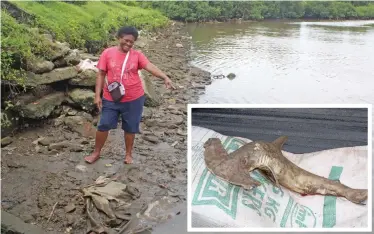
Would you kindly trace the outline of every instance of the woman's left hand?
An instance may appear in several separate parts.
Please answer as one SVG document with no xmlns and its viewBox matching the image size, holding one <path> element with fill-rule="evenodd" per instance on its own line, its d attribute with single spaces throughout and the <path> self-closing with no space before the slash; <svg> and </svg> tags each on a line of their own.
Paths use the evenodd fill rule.
<svg viewBox="0 0 374 234">
<path fill-rule="evenodd" d="M 165 77 L 164 82 L 167 89 L 176 89 L 173 85 L 171 80 L 167 77 Z"/>
</svg>

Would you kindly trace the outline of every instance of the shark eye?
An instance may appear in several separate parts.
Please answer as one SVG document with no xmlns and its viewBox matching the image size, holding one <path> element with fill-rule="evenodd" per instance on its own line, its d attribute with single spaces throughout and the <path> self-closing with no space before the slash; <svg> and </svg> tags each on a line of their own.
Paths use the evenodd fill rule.
<svg viewBox="0 0 374 234">
<path fill-rule="evenodd" d="M 246 165 L 248 162 L 247 158 L 241 158 L 240 161 L 241 165 Z"/>
</svg>

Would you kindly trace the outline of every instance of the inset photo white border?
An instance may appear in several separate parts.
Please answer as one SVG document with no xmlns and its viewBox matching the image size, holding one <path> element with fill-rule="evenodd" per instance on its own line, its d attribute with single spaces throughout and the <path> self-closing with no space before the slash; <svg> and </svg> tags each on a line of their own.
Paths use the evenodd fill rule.
<svg viewBox="0 0 374 234">
<path fill-rule="evenodd" d="M 187 156 L 188 174 L 187 203 L 187 228 L 188 232 L 372 232 L 372 118 L 373 116 L 371 104 L 296 104 L 290 104 L 286 105 L 276 104 L 267 105 L 261 104 L 188 104 L 188 121 L 187 125 L 188 131 L 188 152 Z M 216 228 L 196 228 L 192 227 L 192 193 L 191 195 L 192 181 L 191 177 L 192 169 L 192 118 L 192 108 L 231 108 L 229 109 L 238 108 L 262 108 L 266 109 L 273 108 L 368 108 L 368 134 L 367 138 L 368 142 L 368 171 L 367 175 L 368 181 L 368 200 L 366 205 L 368 209 L 368 228 L 261 228 L 252 228 L 248 227 L 244 228 L 222 228 L 224 227 Z"/>
</svg>

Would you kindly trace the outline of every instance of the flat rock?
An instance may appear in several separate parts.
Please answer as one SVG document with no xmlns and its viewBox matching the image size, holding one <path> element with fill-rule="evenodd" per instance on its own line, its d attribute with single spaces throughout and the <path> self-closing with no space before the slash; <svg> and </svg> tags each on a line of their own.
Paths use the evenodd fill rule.
<svg viewBox="0 0 374 234">
<path fill-rule="evenodd" d="M 70 50 L 68 54 L 64 57 L 64 59 L 69 67 L 70 65 L 74 66 L 79 64 L 82 58 L 81 55 L 80 55 L 78 50 Z"/>
<path fill-rule="evenodd" d="M 162 100 L 161 101 L 161 97 L 156 91 L 154 85 L 150 79 L 150 78 L 143 75 L 141 71 L 139 71 L 139 75 L 141 79 L 145 94 L 146 99 L 145 102 L 145 106 L 150 107 L 156 107 L 160 105 Z"/>
<path fill-rule="evenodd" d="M 60 150 L 66 148 L 67 146 L 65 142 L 60 142 L 58 143 L 54 143 L 50 144 L 48 148 L 50 149 L 48 150 Z"/>
<path fill-rule="evenodd" d="M 36 74 L 40 74 L 52 71 L 54 67 L 54 63 L 53 62 L 39 59 L 34 59 L 36 60 L 30 60 L 26 62 L 26 66 L 27 66 L 26 70 L 30 71 Z"/>
<path fill-rule="evenodd" d="M 178 129 L 177 134 L 181 136 L 187 136 L 187 132 L 185 131 L 181 131 L 183 130 Z"/>
<path fill-rule="evenodd" d="M 75 152 L 79 152 L 83 151 L 83 147 L 82 145 L 68 142 L 60 142 L 58 143 L 54 143 L 50 144 L 48 148 L 51 150 L 61 150 L 65 148 L 67 148 L 71 151 Z"/>
<path fill-rule="evenodd" d="M 34 102 L 30 103 L 25 106 L 21 106 L 19 107 L 20 115 L 26 118 L 33 119 L 44 119 L 48 117 L 49 117 L 56 107 L 60 105 L 64 101 L 65 97 L 63 92 L 59 92 L 51 94 L 50 94 Z"/>
<path fill-rule="evenodd" d="M 87 167 L 83 165 L 78 165 L 75 167 L 78 171 L 82 172 L 86 172 L 87 171 Z"/>
<path fill-rule="evenodd" d="M 25 223 L 24 221 L 17 217 L 9 213 L 8 213 L 2 209 L 1 212 L 1 233 L 16 233 L 39 234 L 43 234 L 48 232 L 43 231 L 40 227 L 33 225 Z"/>
<path fill-rule="evenodd" d="M 54 63 L 54 67 L 57 68 L 66 67 L 68 65 L 66 60 L 62 57 L 58 59 L 53 62 Z"/>
<path fill-rule="evenodd" d="M 68 205 L 64 207 L 64 209 L 66 213 L 70 213 L 74 211 L 75 211 L 76 208 L 74 204 L 73 203 L 69 203 Z"/>
<path fill-rule="evenodd" d="M 172 124 L 178 125 L 182 124 L 184 121 L 183 117 L 182 117 L 179 115 L 167 115 L 163 118 L 164 122 L 171 124 L 169 125 L 173 125 Z"/>
<path fill-rule="evenodd" d="M 81 116 L 77 115 L 78 116 L 71 116 L 65 117 L 63 121 L 64 123 L 71 131 L 76 132 L 82 136 L 88 137 L 94 135 L 96 131 L 92 123 L 85 118 Z"/>
<path fill-rule="evenodd" d="M 29 86 L 35 86 L 43 84 L 49 84 L 54 83 L 60 81 L 71 79 L 77 76 L 78 72 L 75 67 L 65 67 L 63 68 L 58 68 L 46 73 L 41 74 L 37 74 L 30 72 L 27 74 L 27 78 L 26 85 Z"/>
<path fill-rule="evenodd" d="M 56 41 L 56 43 L 52 43 L 53 52 L 52 53 L 49 57 L 50 57 L 51 61 L 53 61 L 62 57 L 63 57 L 68 54 L 70 50 L 69 45 L 69 44 L 65 42 L 66 43 L 61 43 Z"/>
<path fill-rule="evenodd" d="M 97 72 L 91 69 L 86 69 L 79 73 L 76 78 L 69 80 L 69 84 L 78 86 L 89 87 L 94 87 L 96 84 L 96 80 Z"/>
<path fill-rule="evenodd" d="M 158 143 L 159 141 L 158 137 L 155 136 L 145 135 L 144 134 L 143 139 L 153 143 Z"/>
<path fill-rule="evenodd" d="M 26 165 L 22 163 L 19 159 L 15 158 L 11 158 L 12 159 L 8 159 L 6 162 L 7 166 L 10 168 L 24 168 L 25 166 Z"/>
<path fill-rule="evenodd" d="M 13 141 L 13 139 L 12 138 L 8 136 L 9 137 L 2 138 L 1 141 L 1 147 L 4 147 L 11 144 Z"/>
<path fill-rule="evenodd" d="M 49 137 L 45 137 L 38 141 L 39 144 L 43 146 L 48 146 L 53 143 L 53 142 L 52 138 Z"/>
<path fill-rule="evenodd" d="M 86 89 L 79 89 L 77 88 L 69 92 L 69 96 L 75 104 L 79 105 L 83 110 L 90 111 L 90 112 L 94 110 L 95 108 L 94 100 L 95 96 L 95 94 L 93 91 Z"/>
</svg>

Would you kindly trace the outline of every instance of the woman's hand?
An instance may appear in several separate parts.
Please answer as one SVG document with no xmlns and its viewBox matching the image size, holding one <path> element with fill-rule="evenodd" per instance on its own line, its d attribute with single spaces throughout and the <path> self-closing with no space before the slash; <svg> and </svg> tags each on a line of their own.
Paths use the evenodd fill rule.
<svg viewBox="0 0 374 234">
<path fill-rule="evenodd" d="M 164 79 L 164 82 L 167 89 L 176 89 L 172 84 L 172 82 L 169 77 L 153 64 L 152 63 L 148 63 L 144 69 L 151 73 L 153 75 L 159 78 Z"/>
<path fill-rule="evenodd" d="M 167 89 L 177 89 L 172 85 L 172 81 L 167 77 L 165 77 L 164 80 L 165 85 Z"/>
<path fill-rule="evenodd" d="M 102 108 L 102 100 L 100 96 L 95 96 L 94 103 L 97 107 L 99 110 L 100 112 Z"/>
</svg>

